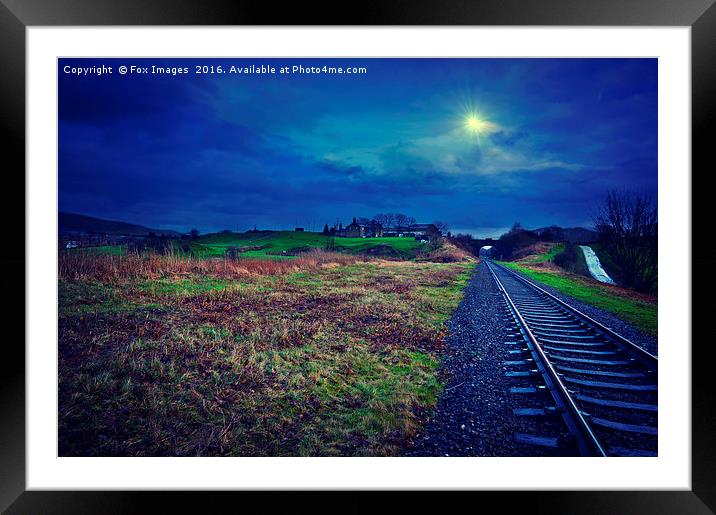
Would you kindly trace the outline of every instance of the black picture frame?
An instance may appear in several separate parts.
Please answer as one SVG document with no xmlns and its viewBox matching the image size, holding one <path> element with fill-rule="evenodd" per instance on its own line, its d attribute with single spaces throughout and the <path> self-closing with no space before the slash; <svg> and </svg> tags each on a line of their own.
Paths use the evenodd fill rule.
<svg viewBox="0 0 716 515">
<path fill-rule="evenodd" d="M 25 267 L 25 182 L 25 29 L 30 26 L 137 25 L 448 25 L 606 25 L 691 26 L 692 45 L 692 169 L 700 172 L 692 174 L 692 242 L 701 242 L 709 233 L 709 214 L 696 198 L 710 196 L 708 187 L 693 188 L 694 179 L 716 169 L 710 134 L 716 132 L 716 6 L 713 0 L 497 0 L 474 2 L 456 0 L 428 1 L 371 1 L 353 5 L 335 2 L 331 7 L 294 2 L 279 6 L 272 2 L 160 0 L 0 0 L 0 123 L 6 136 L 2 138 L 3 178 L 6 194 L 2 204 L 6 248 L 0 253 L 7 303 L 4 309 L 5 332 L 0 379 L 0 509 L 12 513 L 115 513 L 146 510 L 149 501 L 161 500 L 164 512 L 175 506 L 205 506 L 206 494 L 189 499 L 187 493 L 25 491 L 25 354 L 23 346 L 25 310 L 23 277 L 17 271 Z M 692 491 L 592 492 L 480 492 L 481 501 L 542 513 L 714 513 L 716 509 L 716 448 L 713 444 L 716 410 L 713 392 L 711 340 L 705 324 L 715 301 L 706 294 L 713 289 L 713 254 L 692 249 L 684 249 L 684 257 L 699 276 L 692 292 L 693 321 L 692 354 Z M 350 506 L 357 511 L 372 511 L 373 503 L 358 493 L 353 493 L 351 502 L 324 503 L 324 510 Z M 414 493 L 403 500 L 401 512 L 425 504 L 424 493 Z M 270 508 L 276 508 L 275 501 L 301 507 L 297 494 L 274 494 Z M 449 502 L 465 502 L 464 495 L 451 495 Z"/>
</svg>

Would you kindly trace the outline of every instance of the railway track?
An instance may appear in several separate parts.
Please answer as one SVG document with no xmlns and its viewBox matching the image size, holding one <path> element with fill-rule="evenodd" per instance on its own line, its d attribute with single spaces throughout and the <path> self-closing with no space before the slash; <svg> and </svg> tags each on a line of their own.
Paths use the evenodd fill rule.
<svg viewBox="0 0 716 515">
<path fill-rule="evenodd" d="M 485 261 L 503 295 L 506 306 L 506 320 L 509 329 L 504 367 L 506 376 L 515 381 L 510 393 L 516 396 L 520 407 L 514 409 L 514 414 L 529 421 L 527 431 L 514 433 L 516 443 L 552 447 L 564 454 L 577 454 L 585 456 L 656 456 L 658 447 L 657 419 L 658 415 L 658 359 L 596 321 L 514 272 L 489 260 Z"/>
</svg>

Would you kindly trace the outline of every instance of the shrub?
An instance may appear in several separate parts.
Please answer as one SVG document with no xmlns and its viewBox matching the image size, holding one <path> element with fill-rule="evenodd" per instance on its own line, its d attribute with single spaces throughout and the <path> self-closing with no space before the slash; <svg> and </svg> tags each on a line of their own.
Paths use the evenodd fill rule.
<svg viewBox="0 0 716 515">
<path fill-rule="evenodd" d="M 452 243 L 447 241 L 443 238 L 437 238 L 426 245 L 425 251 L 418 256 L 417 261 L 427 261 L 444 263 L 474 261 L 472 254 Z"/>
</svg>

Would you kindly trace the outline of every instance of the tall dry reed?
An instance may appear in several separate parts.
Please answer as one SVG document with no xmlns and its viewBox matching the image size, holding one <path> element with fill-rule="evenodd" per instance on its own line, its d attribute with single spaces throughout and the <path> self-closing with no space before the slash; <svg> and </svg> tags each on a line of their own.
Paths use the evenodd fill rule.
<svg viewBox="0 0 716 515">
<path fill-rule="evenodd" d="M 356 263 L 360 260 L 355 256 L 320 250 L 313 250 L 295 258 L 286 260 L 246 258 L 235 260 L 220 258 L 200 258 L 177 254 L 162 255 L 130 253 L 126 255 L 95 255 L 79 251 L 61 251 L 59 255 L 59 276 L 64 279 L 75 280 L 95 279 L 105 282 L 115 282 L 135 278 L 152 279 L 171 276 L 196 274 L 228 279 L 251 275 L 275 275 L 303 271 L 322 267 L 328 265 L 343 265 Z"/>
</svg>

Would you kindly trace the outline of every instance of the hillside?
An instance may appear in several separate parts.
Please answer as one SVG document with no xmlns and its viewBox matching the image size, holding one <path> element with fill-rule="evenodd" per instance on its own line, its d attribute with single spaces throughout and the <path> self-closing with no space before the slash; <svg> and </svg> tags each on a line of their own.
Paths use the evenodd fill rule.
<svg viewBox="0 0 716 515">
<path fill-rule="evenodd" d="M 243 257 L 287 257 L 313 249 L 327 249 L 332 239 L 320 233 L 287 231 L 261 231 L 254 233 L 218 233 L 203 235 L 193 242 L 192 248 L 198 254 L 223 256 L 227 248 L 235 247 Z M 333 238 L 333 250 L 340 252 L 367 254 L 388 257 L 406 258 L 413 257 L 424 245 L 411 238 Z"/>
<path fill-rule="evenodd" d="M 112 221 L 79 214 L 60 212 L 58 218 L 59 234 L 76 233 L 88 233 L 133 236 L 145 236 L 152 232 L 158 235 L 164 235 L 172 237 L 180 237 L 179 233 L 171 230 L 155 229 L 148 228 L 140 225 L 117 221 Z"/>
</svg>

